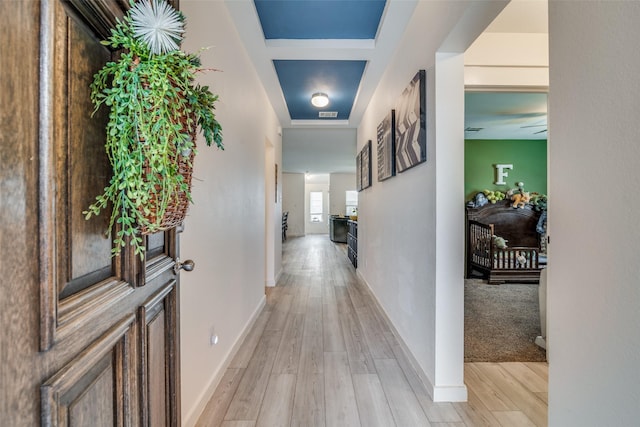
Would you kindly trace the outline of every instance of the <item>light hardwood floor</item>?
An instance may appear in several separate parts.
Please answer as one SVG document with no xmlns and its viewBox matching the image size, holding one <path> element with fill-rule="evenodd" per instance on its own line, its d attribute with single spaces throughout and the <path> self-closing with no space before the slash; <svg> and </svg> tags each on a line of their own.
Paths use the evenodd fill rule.
<svg viewBox="0 0 640 427">
<path fill-rule="evenodd" d="M 470 398 L 464 403 L 433 403 L 367 288 L 357 277 L 346 256 L 344 245 L 331 243 L 327 235 L 311 236 L 289 239 L 283 246 L 283 274 L 276 287 L 267 290 L 267 304 L 230 365 L 196 425 L 205 427 L 286 426 L 365 426 L 407 426 L 547 426 L 547 363 L 465 363 L 465 380 Z"/>
</svg>

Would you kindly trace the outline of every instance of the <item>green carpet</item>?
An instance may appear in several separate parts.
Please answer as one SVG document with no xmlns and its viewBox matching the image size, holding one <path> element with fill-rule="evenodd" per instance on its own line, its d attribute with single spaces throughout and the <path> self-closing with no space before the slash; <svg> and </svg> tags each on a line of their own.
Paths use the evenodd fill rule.
<svg viewBox="0 0 640 427">
<path fill-rule="evenodd" d="M 465 283 L 465 325 L 464 329 L 465 347 L 465 362 L 479 362 L 546 361 L 545 351 L 534 344 L 535 337 L 540 335 L 540 329 L 538 295 L 538 284 L 511 284 L 489 285 L 478 279 L 467 279 Z"/>
</svg>

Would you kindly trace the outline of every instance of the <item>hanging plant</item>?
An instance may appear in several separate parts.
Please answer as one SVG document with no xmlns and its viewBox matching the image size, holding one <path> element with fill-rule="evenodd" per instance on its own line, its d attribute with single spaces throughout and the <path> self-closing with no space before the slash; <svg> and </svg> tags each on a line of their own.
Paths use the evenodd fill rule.
<svg viewBox="0 0 640 427">
<path fill-rule="evenodd" d="M 110 109 L 106 132 L 106 151 L 114 173 L 104 193 L 83 213 L 88 220 L 111 204 L 112 212 L 107 233 L 115 231 L 112 255 L 118 255 L 128 242 L 133 246 L 136 254 L 144 257 L 143 235 L 172 228 L 183 220 L 191 198 L 191 172 L 196 151 L 196 132 L 200 129 L 209 147 L 213 143 L 223 150 L 221 127 L 214 114 L 218 96 L 212 93 L 207 86 L 200 86 L 194 82 L 195 73 L 202 71 L 199 55 L 186 53 L 180 50 L 185 20 L 183 15 L 163 0 L 143 0 L 137 3 L 131 2 L 131 8 L 112 30 L 111 35 L 103 44 L 122 52 L 117 61 L 109 62 L 96 74 L 90 88 L 92 100 L 97 110 L 104 105 Z"/>
</svg>

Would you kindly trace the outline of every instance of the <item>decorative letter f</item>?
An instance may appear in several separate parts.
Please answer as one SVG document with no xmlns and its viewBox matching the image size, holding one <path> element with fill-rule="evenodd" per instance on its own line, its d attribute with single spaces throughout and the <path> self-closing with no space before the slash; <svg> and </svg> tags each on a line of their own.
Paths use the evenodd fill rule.
<svg viewBox="0 0 640 427">
<path fill-rule="evenodd" d="M 496 171 L 496 180 L 495 184 L 498 185 L 506 185 L 504 178 L 508 177 L 508 173 L 504 170 L 507 169 L 512 170 L 514 165 L 510 164 L 497 164 L 495 165 Z"/>
</svg>

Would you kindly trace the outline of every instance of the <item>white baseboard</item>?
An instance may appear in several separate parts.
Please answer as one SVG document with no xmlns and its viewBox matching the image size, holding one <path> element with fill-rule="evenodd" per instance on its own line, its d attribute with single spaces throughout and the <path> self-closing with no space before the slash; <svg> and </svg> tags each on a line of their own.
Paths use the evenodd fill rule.
<svg viewBox="0 0 640 427">
<path fill-rule="evenodd" d="M 466 402 L 468 398 L 467 387 L 464 385 L 460 386 L 437 386 L 433 388 L 433 402 Z"/>
<path fill-rule="evenodd" d="M 380 312 L 384 317 L 396 338 L 407 359 L 410 363 L 431 396 L 434 402 L 466 402 L 468 395 L 466 385 L 448 386 L 434 386 L 432 382 L 426 374 L 395 327 L 388 314 L 380 302 L 367 281 L 362 274 L 360 269 L 356 269 L 357 276 L 366 286 L 373 300 Z"/>
<path fill-rule="evenodd" d="M 266 304 L 266 296 L 263 296 L 251 317 L 245 325 L 241 333 L 237 338 L 228 353 L 223 362 L 210 379 L 208 385 L 198 397 L 197 403 L 187 415 L 182 417 L 182 424 L 186 427 L 193 427 L 204 410 L 207 404 L 213 395 L 223 376 L 226 370 L 235 356 L 258 317 L 262 310 Z"/>
<path fill-rule="evenodd" d="M 280 279 L 283 273 L 283 269 L 281 268 L 279 272 L 276 275 L 274 280 L 269 280 L 265 281 L 265 286 L 270 287 L 275 287 Z"/>
</svg>

